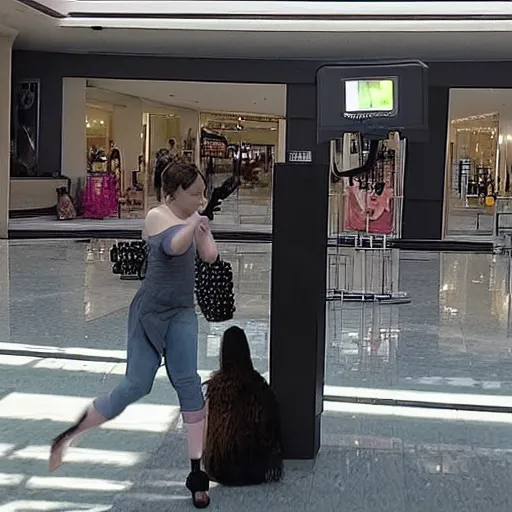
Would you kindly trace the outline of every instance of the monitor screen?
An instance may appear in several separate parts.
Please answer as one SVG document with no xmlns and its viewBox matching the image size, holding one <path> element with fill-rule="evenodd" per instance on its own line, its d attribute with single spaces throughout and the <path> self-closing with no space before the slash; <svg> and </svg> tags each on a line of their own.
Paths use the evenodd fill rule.
<svg viewBox="0 0 512 512">
<path fill-rule="evenodd" d="M 390 113 L 396 110 L 395 97 L 396 78 L 386 78 L 384 79 L 367 79 L 345 80 L 345 110 L 347 113 L 382 112 L 386 112 Z"/>
</svg>

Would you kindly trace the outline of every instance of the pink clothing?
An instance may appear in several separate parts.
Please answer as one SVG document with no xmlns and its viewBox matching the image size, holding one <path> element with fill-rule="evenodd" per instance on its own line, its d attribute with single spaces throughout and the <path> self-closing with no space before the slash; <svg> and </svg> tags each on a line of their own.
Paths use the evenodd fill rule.
<svg viewBox="0 0 512 512">
<path fill-rule="evenodd" d="M 109 173 L 100 175 L 88 175 L 83 197 L 83 203 L 84 217 L 92 219 L 100 219 L 117 216 L 118 202 L 118 190 L 116 178 L 114 174 Z"/>
<path fill-rule="evenodd" d="M 363 231 L 375 234 L 382 234 L 391 235 L 393 227 L 393 189 L 386 186 L 381 195 L 377 195 L 371 190 L 361 190 L 357 183 L 352 186 L 347 186 L 346 193 L 344 223 L 342 227 L 342 231 Z"/>
</svg>

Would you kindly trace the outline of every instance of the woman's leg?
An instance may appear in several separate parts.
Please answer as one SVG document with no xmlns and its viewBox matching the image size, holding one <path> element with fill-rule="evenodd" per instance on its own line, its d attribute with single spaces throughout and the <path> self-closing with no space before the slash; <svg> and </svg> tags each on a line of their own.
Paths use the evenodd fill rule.
<svg viewBox="0 0 512 512">
<path fill-rule="evenodd" d="M 76 424 L 62 433 L 53 441 L 49 463 L 49 470 L 54 471 L 60 466 L 67 447 L 83 433 L 121 414 L 127 406 L 135 402 L 144 396 L 150 393 L 156 373 L 159 367 L 161 358 L 151 344 L 146 335 L 140 323 L 137 321 L 130 333 L 128 340 L 126 373 L 124 378 L 109 394 L 96 399 L 88 408 Z"/>
<path fill-rule="evenodd" d="M 188 451 L 191 462 L 191 472 L 187 483 L 189 488 L 193 493 L 196 506 L 203 507 L 209 505 L 209 499 L 206 492 L 208 488 L 206 475 L 200 471 L 200 463 L 203 452 L 206 410 L 201 385 L 201 380 L 197 372 L 197 348 L 198 326 L 197 317 L 194 309 L 184 309 L 176 314 L 172 321 L 167 334 L 166 341 L 165 363 L 170 380 L 178 395 L 183 419 L 187 431 Z M 200 491 L 196 492 L 192 490 L 199 487 Z"/>
<path fill-rule="evenodd" d="M 150 342 L 140 322 L 137 322 L 128 339 L 127 362 L 125 377 L 108 395 L 98 398 L 94 402 L 94 408 L 108 420 L 115 418 L 123 412 L 125 408 L 150 393 L 153 385 L 154 379 L 160 365 L 161 358 Z"/>
</svg>

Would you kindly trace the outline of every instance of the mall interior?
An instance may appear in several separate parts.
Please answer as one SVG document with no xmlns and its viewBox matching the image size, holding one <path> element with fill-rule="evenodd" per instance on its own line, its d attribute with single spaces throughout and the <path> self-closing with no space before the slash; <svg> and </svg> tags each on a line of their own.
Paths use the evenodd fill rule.
<svg viewBox="0 0 512 512">
<path fill-rule="evenodd" d="M 15 121 L 20 128 L 15 132 L 14 145 L 19 151 L 13 158 L 11 177 L 10 212 L 13 227 L 49 229 L 55 224 L 55 184 L 65 186 L 72 197 L 85 197 L 75 224 L 89 227 L 92 220 L 100 231 L 126 228 L 140 231 L 146 213 L 158 203 L 154 183 L 154 163 L 157 152 L 173 143 L 173 150 L 182 160 L 197 164 L 211 188 L 237 171 L 243 182 L 235 201 L 231 200 L 216 219 L 219 224 L 271 227 L 271 179 L 275 164 L 285 160 L 286 129 L 286 85 L 162 81 L 65 78 L 62 85 L 62 137 L 60 171 L 56 178 L 46 168 L 32 165 L 31 145 L 23 142 L 25 120 Z M 89 189 L 103 185 L 102 177 L 110 173 L 117 175 L 113 203 L 95 206 L 87 202 Z M 22 82 L 14 94 L 14 98 L 24 98 L 32 87 L 38 95 L 38 83 Z M 102 191 L 105 202 L 109 201 L 108 192 Z"/>
<path fill-rule="evenodd" d="M 203 382 L 218 368 L 222 333 L 234 324 L 246 331 L 255 368 L 269 381 L 279 401 L 285 451 L 285 477 L 281 483 L 239 488 L 210 484 L 211 510 L 398 512 L 511 512 L 512 410 L 512 61 L 504 2 L 489 2 L 485 14 L 477 3 L 396 2 L 401 7 L 319 2 L 315 8 L 302 2 L 242 2 L 204 2 L 199 15 L 193 2 L 132 2 L 121 11 L 117 2 L 1 0 L 0 11 L 0 147 L 0 512 L 45 511 L 123 512 L 193 510 L 184 482 L 188 473 L 186 437 L 177 397 L 161 367 L 150 394 L 70 448 L 61 470 L 48 474 L 47 463 L 52 438 L 75 421 L 92 399 L 111 390 L 125 374 L 128 310 L 141 282 L 136 269 L 116 265 L 111 252 L 140 242 L 146 214 L 159 204 L 155 182 L 156 154 L 165 148 L 182 161 L 196 164 L 204 175 L 208 193 L 233 176 L 239 183 L 210 223 L 222 259 L 232 264 L 236 312 L 229 322 L 209 323 L 199 311 L 198 368 Z M 325 86 L 328 72 L 348 69 L 364 66 L 356 81 L 350 74 L 338 91 Z M 370 92 L 376 83 L 393 91 L 379 106 L 363 107 L 363 84 Z M 400 65 L 421 71 L 421 86 L 414 90 Z M 71 200 L 76 216 L 59 219 L 62 193 Z M 420 121 L 394 120 L 405 105 L 413 105 Z M 367 77 L 387 65 L 396 70 L 376 80 Z M 344 120 L 328 125 L 328 115 L 338 116 L 342 106 Z M 383 130 L 368 113 L 385 119 Z M 431 15 L 452 20 L 438 26 Z M 355 28 L 350 24 L 355 15 L 364 20 Z M 399 29 L 408 44 L 396 44 Z M 357 102 L 349 93 L 357 81 Z"/>
</svg>

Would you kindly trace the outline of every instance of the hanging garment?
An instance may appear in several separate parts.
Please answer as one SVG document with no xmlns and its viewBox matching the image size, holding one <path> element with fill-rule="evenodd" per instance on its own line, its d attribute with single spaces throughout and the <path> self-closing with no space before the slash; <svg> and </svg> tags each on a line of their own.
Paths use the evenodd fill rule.
<svg viewBox="0 0 512 512">
<path fill-rule="evenodd" d="M 116 179 L 114 175 L 109 173 L 88 174 L 83 197 L 83 201 L 84 217 L 94 219 L 102 219 L 115 216 L 117 215 L 118 200 Z"/>
</svg>

